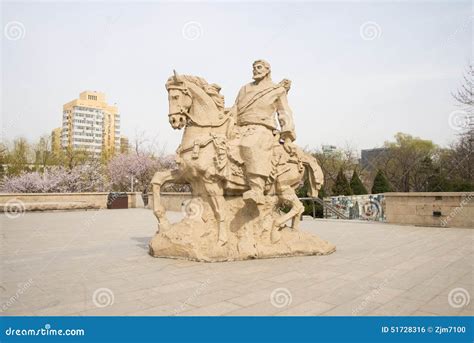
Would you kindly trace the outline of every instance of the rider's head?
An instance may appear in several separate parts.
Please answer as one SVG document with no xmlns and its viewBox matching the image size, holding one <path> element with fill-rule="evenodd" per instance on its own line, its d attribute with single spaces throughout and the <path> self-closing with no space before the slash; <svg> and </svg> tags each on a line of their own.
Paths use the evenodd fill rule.
<svg viewBox="0 0 474 343">
<path fill-rule="evenodd" d="M 253 64 L 253 78 L 255 81 L 259 81 L 267 77 L 269 80 L 271 77 L 271 69 L 270 65 L 267 61 L 263 60 L 256 60 Z"/>
</svg>

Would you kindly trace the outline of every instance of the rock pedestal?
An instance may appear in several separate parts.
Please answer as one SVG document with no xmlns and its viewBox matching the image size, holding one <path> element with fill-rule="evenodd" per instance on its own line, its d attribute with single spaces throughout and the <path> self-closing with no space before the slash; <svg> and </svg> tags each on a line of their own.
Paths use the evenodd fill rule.
<svg viewBox="0 0 474 343">
<path fill-rule="evenodd" d="M 286 226 L 272 232 L 273 226 L 273 221 L 278 214 L 271 200 L 258 211 L 255 206 L 243 201 L 241 197 L 226 199 L 228 211 L 227 243 L 221 244 L 218 239 L 218 226 L 209 206 L 198 198 L 194 199 L 185 207 L 186 217 L 178 223 L 172 225 L 166 230 L 160 232 L 155 235 L 149 245 L 151 255 L 157 257 L 165 257 L 210 262 L 216 262 L 291 256 L 314 255 L 326 255 L 335 251 L 335 246 L 317 236 L 300 230 L 296 230 Z"/>
</svg>

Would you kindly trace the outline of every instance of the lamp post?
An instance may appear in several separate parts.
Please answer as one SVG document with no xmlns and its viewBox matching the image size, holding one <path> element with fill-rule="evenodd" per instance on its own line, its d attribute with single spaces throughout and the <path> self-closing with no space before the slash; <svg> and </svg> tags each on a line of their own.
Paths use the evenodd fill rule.
<svg viewBox="0 0 474 343">
<path fill-rule="evenodd" d="M 136 181 L 133 175 L 130 175 L 131 188 L 131 192 L 134 192 L 134 183 L 137 183 L 138 181 L 137 179 Z"/>
</svg>

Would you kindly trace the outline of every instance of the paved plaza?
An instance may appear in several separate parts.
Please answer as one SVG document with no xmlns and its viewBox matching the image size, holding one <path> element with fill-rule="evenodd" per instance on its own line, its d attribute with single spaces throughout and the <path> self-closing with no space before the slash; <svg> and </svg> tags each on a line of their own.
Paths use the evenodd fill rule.
<svg viewBox="0 0 474 343">
<path fill-rule="evenodd" d="M 302 229 L 312 232 L 337 245 L 337 251 L 331 255 L 243 261 L 222 263 L 205 263 L 149 257 L 147 245 L 156 228 L 156 221 L 151 211 L 144 209 L 102 210 L 59 212 L 26 213 L 15 219 L 0 215 L 1 233 L 1 279 L 0 290 L 2 315 L 78 315 L 82 316 L 123 315 L 163 316 L 172 315 L 282 315 L 320 315 L 324 316 L 365 315 L 473 315 L 474 280 L 473 275 L 474 229 L 464 229 L 400 226 L 387 224 L 336 220 L 303 220 Z M 180 213 L 168 213 L 172 220 L 179 219 Z"/>
</svg>

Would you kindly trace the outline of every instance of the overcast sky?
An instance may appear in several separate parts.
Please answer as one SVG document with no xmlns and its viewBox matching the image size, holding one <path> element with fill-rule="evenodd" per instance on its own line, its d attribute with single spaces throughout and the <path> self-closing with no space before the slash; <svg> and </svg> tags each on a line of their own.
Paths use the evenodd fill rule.
<svg viewBox="0 0 474 343">
<path fill-rule="evenodd" d="M 172 130 L 168 122 L 167 94 L 163 84 L 175 68 L 179 73 L 203 76 L 208 82 L 220 84 L 228 106 L 232 105 L 240 87 L 251 80 L 251 64 L 256 59 L 265 58 L 271 63 L 273 80 L 277 82 L 284 78 L 292 79 L 289 102 L 294 114 L 298 144 L 303 147 L 318 148 L 323 144 L 343 146 L 347 143 L 358 149 L 377 147 L 400 131 L 431 140 L 440 145 L 446 145 L 455 138 L 457 131 L 449 126 L 449 116 L 457 107 L 450 94 L 459 86 L 463 73 L 472 57 L 472 1 L 458 2 L 289 2 L 202 2 L 185 3 L 120 1 L 115 3 L 103 2 L 30 2 L 2 4 L 2 135 L 8 139 L 23 136 L 33 140 L 61 125 L 62 105 L 75 98 L 84 90 L 104 91 L 110 104 L 117 103 L 122 118 L 121 131 L 132 140 L 136 133 L 157 138 L 167 151 L 173 152 L 181 140 L 181 132 Z"/>
</svg>

